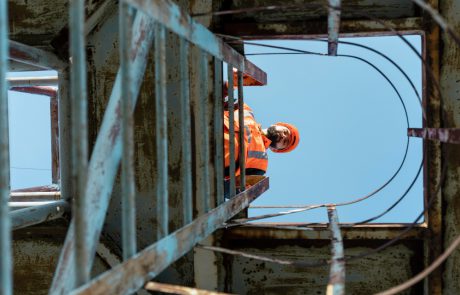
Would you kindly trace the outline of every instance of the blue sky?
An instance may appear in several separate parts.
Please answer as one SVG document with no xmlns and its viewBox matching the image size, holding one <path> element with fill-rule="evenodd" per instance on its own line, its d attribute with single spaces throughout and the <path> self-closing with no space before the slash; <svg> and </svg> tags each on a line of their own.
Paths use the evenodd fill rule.
<svg viewBox="0 0 460 295">
<path fill-rule="evenodd" d="M 268 85 L 263 87 L 244 87 L 245 101 L 253 108 L 257 120 L 264 126 L 280 121 L 293 123 L 299 128 L 301 135 L 300 145 L 294 152 L 287 154 L 270 154 L 269 170 L 267 174 L 270 178 L 270 190 L 258 199 L 253 205 L 305 205 L 346 201 L 368 194 L 386 182 L 397 169 L 403 157 L 407 138 L 404 112 L 396 93 L 380 74 L 365 63 L 345 57 L 329 57 L 305 55 L 270 55 L 266 56 L 249 56 L 251 60 L 268 74 Z M 51 180 L 49 97 L 9 92 L 10 112 L 11 174 L 12 189 L 31 186 L 49 184 Z M 338 208 L 340 222 L 359 221 L 376 215 L 392 204 L 405 190 L 417 172 L 422 156 L 421 139 L 411 138 L 407 160 L 401 172 L 390 185 L 370 199 L 357 204 Z M 421 127 L 421 108 L 411 86 L 392 65 L 381 57 L 364 49 L 339 44 L 339 54 L 352 54 L 366 59 L 373 63 L 389 77 L 400 92 L 408 110 L 410 127 Z M 421 93 L 421 62 L 411 50 L 396 37 L 340 39 L 364 44 L 381 51 L 396 61 L 407 73 Z M 423 208 L 422 199 L 423 186 L 421 176 L 403 202 L 378 222 L 412 222 Z M 264 221 L 313 222 L 327 222 L 327 211 L 323 208 Z M 266 41 L 262 43 L 278 45 L 323 53 L 327 53 L 327 43 L 312 41 Z M 280 50 L 246 45 L 246 53 L 284 52 Z M 250 215 L 277 212 L 286 209 L 250 209 Z M 421 46 L 421 36 L 407 36 L 408 40 L 420 50 Z M 14 72 L 14 76 L 24 74 Z"/>
<path fill-rule="evenodd" d="M 407 127 L 404 112 L 398 97 L 388 82 L 375 70 L 361 61 L 343 57 L 329 57 L 305 55 L 268 55 L 248 57 L 268 74 L 268 85 L 263 87 L 244 87 L 245 100 L 253 109 L 257 120 L 264 126 L 280 121 L 293 123 L 299 128 L 301 139 L 299 146 L 294 152 L 287 154 L 269 153 L 269 168 L 267 174 L 270 178 L 270 190 L 257 200 L 253 205 L 304 205 L 341 202 L 363 196 L 376 189 L 388 180 L 399 166 L 405 152 Z M 391 205 L 406 189 L 418 170 L 422 156 L 422 140 L 411 138 L 406 162 L 400 173 L 391 184 L 370 199 L 357 204 L 338 208 L 340 222 L 360 221 L 378 214 Z M 408 110 L 410 127 L 422 127 L 420 103 L 410 85 L 395 67 L 378 55 L 363 49 L 340 44 L 338 53 L 356 55 L 373 63 L 389 77 L 400 92 Z M 398 37 L 373 37 L 340 39 L 367 45 L 384 53 L 397 62 L 410 77 L 421 94 L 421 61 Z M 412 222 L 422 209 L 423 185 L 421 176 L 406 198 L 392 211 L 376 222 Z M 327 222 L 326 208 L 300 213 L 264 221 L 311 222 Z M 327 53 L 327 43 L 312 41 L 266 41 L 262 43 L 283 46 L 323 53 Z M 282 50 L 246 45 L 245 53 L 284 52 Z M 250 215 L 277 212 L 287 209 L 250 209 Z M 408 40 L 420 51 L 421 45 L 421 36 L 406 36 Z"/>
<path fill-rule="evenodd" d="M 29 94 L 9 91 L 9 110 L 10 142 L 10 163 L 11 189 L 45 185 L 51 184 L 51 154 L 50 109 L 50 99 L 46 96 Z M 48 76 L 57 74 L 53 71 L 45 71 L 41 72 L 23 72 L 9 73 L 9 77 L 15 77 Z"/>
</svg>

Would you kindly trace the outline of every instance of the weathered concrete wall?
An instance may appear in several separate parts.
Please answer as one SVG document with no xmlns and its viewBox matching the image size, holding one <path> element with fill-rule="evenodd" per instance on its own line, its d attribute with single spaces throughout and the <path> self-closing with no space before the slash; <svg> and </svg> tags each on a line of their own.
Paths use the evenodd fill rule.
<svg viewBox="0 0 460 295">
<path fill-rule="evenodd" d="M 444 35 L 442 39 L 441 64 L 440 82 L 443 95 L 442 108 L 443 106 L 443 127 L 450 128 L 460 128 L 460 49 L 459 44 L 456 44 L 452 38 Z M 460 149 L 459 145 L 445 144 L 443 156 L 447 165 L 447 174 L 445 184 L 443 188 L 443 206 L 445 211 L 443 223 L 444 229 L 444 248 L 447 248 L 450 244 L 460 233 Z M 444 267 L 444 287 L 443 294 L 456 294 L 460 288 L 460 253 L 457 249 L 447 261 Z M 449 24 L 457 34 L 460 32 L 460 5 L 459 1 L 449 0 L 444 0 L 440 2 L 440 11 L 446 19 Z"/>
</svg>

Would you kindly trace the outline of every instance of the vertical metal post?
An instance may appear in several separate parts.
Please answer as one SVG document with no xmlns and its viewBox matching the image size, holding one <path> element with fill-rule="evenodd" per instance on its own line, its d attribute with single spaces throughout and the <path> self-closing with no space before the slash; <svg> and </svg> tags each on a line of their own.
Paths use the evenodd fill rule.
<svg viewBox="0 0 460 295">
<path fill-rule="evenodd" d="M 134 125 L 133 114 L 132 73 L 130 59 L 132 32 L 132 27 L 133 13 L 132 8 L 123 0 L 119 2 L 119 32 L 120 54 L 120 68 L 122 79 L 121 87 L 122 101 L 121 106 L 122 110 L 121 114 L 122 144 L 121 182 L 122 188 L 122 243 L 123 259 L 127 259 L 136 253 L 136 236 L 135 213 L 135 197 L 134 164 L 134 140 L 133 131 Z"/>
<path fill-rule="evenodd" d="M 59 139 L 59 173 L 60 177 L 59 181 L 61 194 L 61 198 L 69 201 L 73 196 L 73 192 L 72 188 L 73 184 L 72 175 L 72 160 L 71 117 L 71 103 L 69 89 L 69 70 L 59 71 L 58 78 L 58 113 L 59 121 L 58 119 Z"/>
<path fill-rule="evenodd" d="M 234 102 L 233 83 L 234 85 L 233 78 L 233 66 L 230 64 L 228 64 L 227 73 L 228 71 L 228 101 L 229 123 L 229 145 L 230 159 L 229 163 L 230 189 L 230 194 L 229 192 L 230 199 L 236 195 L 235 174 L 235 145 L 234 114 Z"/>
<path fill-rule="evenodd" d="M 326 295 L 341 295 L 345 294 L 345 269 L 344 252 L 342 238 L 340 230 L 338 223 L 339 223 L 337 214 L 335 206 L 331 205 L 327 207 L 328 212 L 329 224 L 329 228 L 331 232 L 331 244 L 332 260 L 330 272 L 329 281 L 327 288 Z"/>
<path fill-rule="evenodd" d="M 199 137 L 199 141 L 197 141 L 199 153 L 198 166 L 201 176 L 199 182 L 201 195 L 196 198 L 203 202 L 203 211 L 208 212 L 210 208 L 210 188 L 209 167 L 210 163 L 209 158 L 210 152 L 209 133 L 207 111 L 209 93 L 208 88 L 208 61 L 206 53 L 202 50 L 199 50 L 199 67 L 198 67 L 200 83 L 200 90 L 197 108 L 199 119 L 199 129 L 201 133 Z"/>
<path fill-rule="evenodd" d="M 9 213 L 8 201 L 10 193 L 10 183 L 9 142 L 8 111 L 8 82 L 6 79 L 6 73 L 8 69 L 8 10 L 7 1 L 0 1 L 0 258 L 0 294 L 5 295 L 12 295 L 12 275 L 11 230 L 11 223 Z"/>
<path fill-rule="evenodd" d="M 222 67 L 222 61 L 214 57 L 214 97 L 215 101 L 214 108 L 214 112 L 215 154 L 216 179 L 217 205 L 221 205 L 224 201 L 224 189 L 223 185 L 224 181 L 224 166 L 223 151 L 224 153 L 223 144 L 223 123 L 222 88 L 223 84 L 222 79 L 223 72 Z"/>
<path fill-rule="evenodd" d="M 60 179 L 59 162 L 60 155 L 59 154 L 59 126 L 58 128 L 59 116 L 58 103 L 57 94 L 57 90 L 55 90 L 54 95 L 50 96 L 50 103 L 51 125 L 51 155 L 52 161 L 51 165 L 52 169 L 52 183 L 55 184 L 59 183 Z"/>
<path fill-rule="evenodd" d="M 164 25 L 157 23 L 155 25 L 155 79 L 156 99 L 155 104 L 156 116 L 156 138 L 157 182 L 156 180 L 157 188 L 156 192 L 157 194 L 157 238 L 158 240 L 168 235 L 168 221 L 169 217 L 168 196 L 168 168 L 167 123 L 167 109 L 166 86 L 166 50 L 165 46 L 166 38 Z"/>
<path fill-rule="evenodd" d="M 237 74 L 238 84 L 238 90 L 239 122 L 239 127 L 240 125 L 239 132 L 239 155 L 240 177 L 240 189 L 241 191 L 245 190 L 246 185 L 245 178 L 246 178 L 245 171 L 245 163 L 246 159 L 245 146 L 245 136 L 244 113 L 244 107 L 243 84 L 243 73 L 239 70 Z"/>
<path fill-rule="evenodd" d="M 329 0 L 328 3 L 329 3 L 328 30 L 328 55 L 332 56 L 336 56 L 337 54 L 338 41 L 340 24 L 341 6 L 341 0 Z"/>
<path fill-rule="evenodd" d="M 74 208 L 76 224 L 75 223 L 76 246 L 75 256 L 76 278 L 77 286 L 80 286 L 89 280 L 89 273 L 87 265 L 90 263 L 88 244 L 86 242 L 87 225 L 89 221 L 86 215 L 86 206 L 85 191 L 87 172 L 88 151 L 87 144 L 87 89 L 85 45 L 86 44 L 84 32 L 84 0 L 75 0 L 70 2 L 69 16 L 70 22 L 70 45 L 71 67 L 71 87 L 72 109 L 71 119 L 72 123 L 72 177 L 74 180 L 75 188 L 73 188 L 75 197 Z"/>
<path fill-rule="evenodd" d="M 189 50 L 189 44 L 184 38 L 180 38 L 180 63 L 181 67 L 180 71 L 181 83 L 181 99 L 183 123 L 183 129 L 182 140 L 183 147 L 182 151 L 183 153 L 182 157 L 184 172 L 183 176 L 184 178 L 183 196 L 184 214 L 184 224 L 189 224 L 192 220 L 193 207 L 192 198 L 192 171 L 191 148 L 191 127 L 189 83 L 189 72 L 188 74 L 189 64 L 188 56 Z"/>
</svg>

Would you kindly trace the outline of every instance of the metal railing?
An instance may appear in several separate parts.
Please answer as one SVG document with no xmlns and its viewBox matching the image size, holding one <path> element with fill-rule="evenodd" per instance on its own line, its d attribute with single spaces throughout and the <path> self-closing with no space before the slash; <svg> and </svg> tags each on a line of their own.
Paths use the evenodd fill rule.
<svg viewBox="0 0 460 295">
<path fill-rule="evenodd" d="M 0 294 L 12 294 L 11 230 L 61 217 L 69 208 L 69 201 L 73 201 L 73 215 L 49 294 L 108 294 L 112 293 L 123 294 L 134 292 L 216 230 L 229 219 L 245 208 L 269 187 L 267 178 L 245 191 L 244 164 L 244 132 L 240 132 L 240 149 L 239 153 L 241 193 L 236 195 L 235 166 L 229 177 L 234 186 L 230 201 L 224 202 L 222 64 L 226 61 L 230 73 L 229 80 L 233 80 L 233 68 L 237 69 L 240 124 L 244 124 L 243 107 L 243 72 L 260 84 L 266 83 L 266 74 L 260 70 L 169 1 L 137 1 L 127 0 L 119 2 L 120 66 L 98 135 L 90 157 L 88 153 L 86 62 L 85 50 L 88 27 L 95 22 L 90 18 L 85 25 L 84 0 L 70 2 L 69 11 L 70 45 L 70 100 L 65 95 L 67 88 L 67 64 L 51 53 L 12 41 L 8 44 L 7 13 L 6 2 L 0 3 L 0 137 L 1 141 L 0 206 L 0 253 L 1 257 Z M 8 208 L 9 182 L 7 103 L 7 84 L 6 75 L 8 59 L 39 67 L 59 71 L 59 111 L 60 155 L 60 173 L 65 184 L 59 195 L 63 199 L 10 212 Z M 133 146 L 133 113 L 143 79 L 150 47 L 155 42 L 155 115 L 157 174 L 156 184 L 157 212 L 157 241 L 139 253 L 136 246 L 134 153 Z M 170 234 L 168 227 L 168 163 L 166 75 L 167 70 L 165 42 L 167 29 L 179 37 L 180 58 L 180 103 L 183 128 L 181 139 L 182 149 L 181 166 L 184 171 L 182 185 L 183 213 L 184 225 Z M 91 281 L 90 273 L 119 165 L 121 165 L 122 209 L 122 239 L 123 259 L 122 263 Z M 200 93 L 194 111 L 194 129 L 202 132 L 195 138 L 196 150 L 192 155 L 192 132 L 189 84 L 189 47 L 191 43 L 201 50 L 197 62 Z M 11 80 L 13 86 L 38 86 L 55 85 L 56 77 L 24 81 Z M 213 82 L 214 104 L 209 103 L 209 82 Z M 210 158 L 215 157 L 215 177 L 210 175 Z M 199 216 L 193 216 L 194 196 L 197 207 L 203 208 Z M 211 202 L 211 184 L 216 188 L 216 202 Z M 212 131 L 215 148 L 211 150 L 209 135 Z M 208 81 L 210 69 L 215 71 L 214 81 Z M 194 176 L 192 161 L 201 172 Z M 191 178 L 194 177 L 198 187 L 194 193 Z M 214 125 L 209 127 L 209 115 L 213 115 Z M 234 133 L 234 118 L 229 124 Z M 211 58 L 215 67 L 208 66 Z M 209 105 L 214 106 L 210 114 Z M 230 136 L 234 145 L 235 138 Z"/>
</svg>

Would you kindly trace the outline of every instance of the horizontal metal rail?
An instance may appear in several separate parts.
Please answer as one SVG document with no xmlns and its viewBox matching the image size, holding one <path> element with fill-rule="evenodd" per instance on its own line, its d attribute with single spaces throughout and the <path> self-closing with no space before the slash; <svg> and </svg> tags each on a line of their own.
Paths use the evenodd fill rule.
<svg viewBox="0 0 460 295">
<path fill-rule="evenodd" d="M 328 55 L 333 56 L 337 55 L 338 44 L 339 30 L 340 26 L 341 4 L 341 0 L 329 0 L 329 4 L 328 27 Z"/>
<path fill-rule="evenodd" d="M 11 60 L 45 69 L 56 70 L 62 70 L 66 68 L 68 64 L 57 57 L 54 53 L 23 44 L 15 41 L 9 40 L 9 59 Z"/>
<path fill-rule="evenodd" d="M 343 243 L 339 225 L 338 224 L 338 218 L 335 206 L 329 206 L 327 207 L 329 222 L 329 228 L 331 232 L 331 238 L 332 242 L 331 247 L 332 251 L 332 259 L 329 278 L 329 282 L 327 288 L 326 295 L 341 295 L 345 294 L 345 265 Z"/>
<path fill-rule="evenodd" d="M 171 1 L 157 0 L 124 0 L 128 3 L 147 14 L 164 25 L 173 32 L 189 41 L 215 57 L 232 65 L 239 70 L 244 72 L 262 85 L 267 85 L 267 74 L 253 64 L 216 36 L 202 25 L 192 19 L 189 15 L 184 12 L 175 4 Z"/>
<path fill-rule="evenodd" d="M 12 202 L 27 202 L 42 201 L 46 201 L 59 200 L 62 193 L 58 192 L 11 192 L 10 195 L 9 201 Z"/>
<path fill-rule="evenodd" d="M 37 86 L 58 86 L 58 77 L 56 76 L 47 76 L 43 77 L 8 77 L 7 79 L 9 83 L 10 88 L 14 87 Z M 15 89 L 11 89 L 9 90 L 13 90 Z"/>
<path fill-rule="evenodd" d="M 242 210 L 248 207 L 250 203 L 268 189 L 270 179 L 266 178 L 247 190 L 241 193 L 234 198 L 224 203 L 207 213 L 197 218 L 191 223 L 185 226 L 154 244 L 150 246 L 111 270 L 101 275 L 87 284 L 71 293 L 72 294 L 128 294 L 134 292 L 142 287 L 146 281 L 153 278 L 163 271 L 165 268 L 188 252 L 198 243 L 214 232 L 225 222 L 237 214 Z"/>
<path fill-rule="evenodd" d="M 161 283 L 153 282 L 148 282 L 144 287 L 146 290 L 172 294 L 187 295 L 228 295 L 231 293 L 224 293 L 218 292 L 199 289 L 181 286 Z"/>
<path fill-rule="evenodd" d="M 460 144 L 460 128 L 408 128 L 408 136 L 413 137 L 420 137 L 426 139 L 432 140 L 436 140 L 441 142 L 448 143 Z"/>
<path fill-rule="evenodd" d="M 12 221 L 12 229 L 14 230 L 42 223 L 48 221 L 60 218 L 69 210 L 70 206 L 66 201 L 55 201 L 44 205 L 36 206 L 18 210 L 12 211 L 10 213 L 10 217 Z"/>
</svg>

